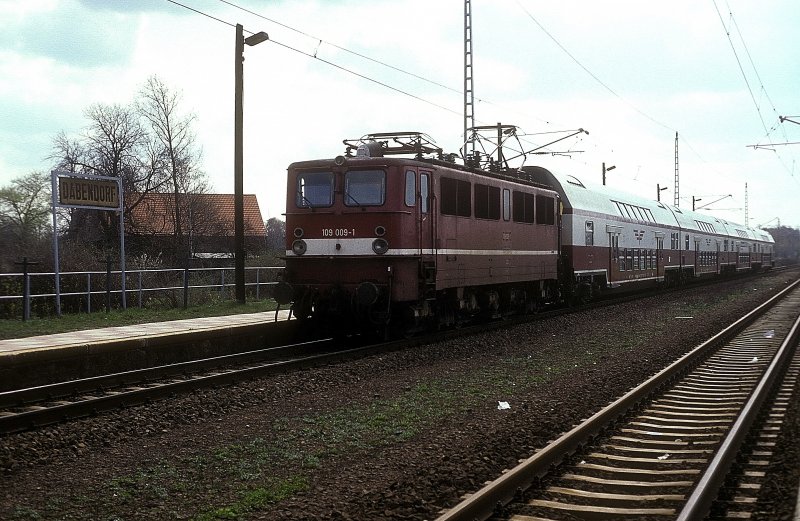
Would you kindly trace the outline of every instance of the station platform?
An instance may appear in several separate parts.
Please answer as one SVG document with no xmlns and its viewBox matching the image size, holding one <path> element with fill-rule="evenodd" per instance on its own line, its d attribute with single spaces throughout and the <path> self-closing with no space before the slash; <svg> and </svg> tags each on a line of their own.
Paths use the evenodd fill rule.
<svg viewBox="0 0 800 521">
<path fill-rule="evenodd" d="M 95 329 L 13 339 L 0 340 L 0 391 L 43 384 L 65 379 L 92 376 L 102 371 L 120 371 L 201 357 L 208 357 L 262 347 L 269 337 L 280 333 L 289 318 L 289 310 L 281 310 L 276 317 L 275 311 L 188 319 Z"/>
</svg>

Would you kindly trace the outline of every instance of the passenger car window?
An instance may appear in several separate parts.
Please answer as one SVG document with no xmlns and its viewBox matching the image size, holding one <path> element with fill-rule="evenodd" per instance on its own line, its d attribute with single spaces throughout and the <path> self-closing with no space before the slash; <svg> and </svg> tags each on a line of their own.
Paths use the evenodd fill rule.
<svg viewBox="0 0 800 521">
<path fill-rule="evenodd" d="M 296 202 L 297 207 L 330 207 L 333 203 L 333 199 L 334 177 L 332 172 L 308 172 L 297 175 Z"/>
<path fill-rule="evenodd" d="M 385 172 L 381 170 L 358 170 L 354 171 L 348 171 L 345 175 L 344 201 L 346 206 L 369 206 L 382 205 L 385 200 Z"/>
</svg>

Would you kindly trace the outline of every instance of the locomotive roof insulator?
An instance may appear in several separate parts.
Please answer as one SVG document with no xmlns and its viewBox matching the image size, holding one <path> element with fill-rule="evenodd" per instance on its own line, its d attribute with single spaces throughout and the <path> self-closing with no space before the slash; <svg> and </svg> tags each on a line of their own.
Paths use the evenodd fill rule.
<svg viewBox="0 0 800 521">
<path fill-rule="evenodd" d="M 356 158 L 383 157 L 384 153 L 383 153 L 387 143 L 384 141 L 369 141 L 361 144 L 356 149 Z"/>
</svg>

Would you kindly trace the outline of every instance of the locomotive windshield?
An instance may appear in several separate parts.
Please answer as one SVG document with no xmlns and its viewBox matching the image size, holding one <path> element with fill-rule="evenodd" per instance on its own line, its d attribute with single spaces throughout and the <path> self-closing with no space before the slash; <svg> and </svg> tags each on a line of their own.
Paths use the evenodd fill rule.
<svg viewBox="0 0 800 521">
<path fill-rule="evenodd" d="M 344 201 L 347 206 L 367 206 L 382 205 L 385 200 L 385 172 L 381 170 L 359 170 L 357 171 L 348 171 L 345 175 L 345 180 Z"/>
<path fill-rule="evenodd" d="M 310 172 L 297 175 L 297 182 L 296 205 L 299 207 L 330 207 L 333 203 L 333 199 L 334 177 L 332 172 Z"/>
</svg>

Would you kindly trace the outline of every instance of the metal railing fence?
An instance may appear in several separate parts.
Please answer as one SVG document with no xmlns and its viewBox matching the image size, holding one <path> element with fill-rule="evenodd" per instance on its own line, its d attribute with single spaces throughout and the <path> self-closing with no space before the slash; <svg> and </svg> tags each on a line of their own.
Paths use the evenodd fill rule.
<svg viewBox="0 0 800 521">
<path fill-rule="evenodd" d="M 127 307 L 177 307 L 223 300 L 234 299 L 235 280 L 233 267 L 215 268 L 182 268 L 126 270 L 125 289 Z M 62 313 L 88 312 L 123 308 L 121 271 L 82 271 L 78 272 L 62 272 L 59 278 Z M 27 284 L 30 294 L 24 295 L 26 274 L 20 273 L 0 273 L 0 320 L 34 315 L 45 316 L 56 314 L 55 274 L 46 272 L 27 273 Z M 245 286 L 248 298 L 258 300 L 270 298 L 281 267 L 245 267 Z"/>
</svg>

